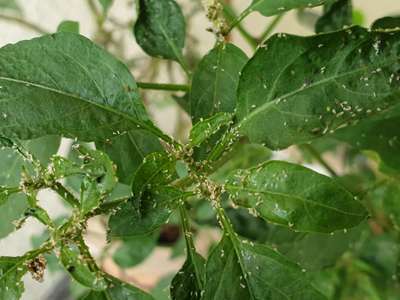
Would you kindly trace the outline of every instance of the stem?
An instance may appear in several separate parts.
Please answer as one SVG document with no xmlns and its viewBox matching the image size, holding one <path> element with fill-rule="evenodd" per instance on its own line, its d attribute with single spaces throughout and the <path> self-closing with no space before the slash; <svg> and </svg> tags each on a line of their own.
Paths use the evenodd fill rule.
<svg viewBox="0 0 400 300">
<path fill-rule="evenodd" d="M 51 187 L 55 192 L 56 192 L 64 199 L 74 208 L 79 208 L 80 204 L 78 199 L 76 199 L 74 195 L 64 187 L 61 183 L 57 182 Z"/>
<path fill-rule="evenodd" d="M 0 19 L 16 23 L 23 26 L 40 34 L 49 34 L 49 32 L 38 25 L 35 24 L 16 16 L 13 16 L 4 14 L 0 14 Z"/>
<path fill-rule="evenodd" d="M 179 210 L 182 226 L 184 233 L 187 249 L 187 256 L 189 256 L 192 261 L 193 265 L 195 269 L 196 280 L 199 288 L 202 290 L 203 289 L 203 285 L 202 280 L 196 275 L 199 274 L 199 270 L 197 268 L 197 264 L 194 257 L 193 256 L 193 252 L 197 251 L 196 250 L 192 237 L 192 233 L 190 228 L 190 224 L 188 215 L 183 203 L 179 205 Z"/>
<path fill-rule="evenodd" d="M 185 60 L 183 56 L 181 55 L 177 55 L 178 62 L 181 67 L 185 73 L 186 73 L 187 77 L 191 78 L 192 75 L 190 70 L 189 69 L 188 65 Z"/>
<path fill-rule="evenodd" d="M 104 20 L 103 14 L 99 11 L 96 5 L 93 0 L 88 0 L 88 5 L 93 15 L 94 16 L 99 27 L 103 24 Z"/>
<path fill-rule="evenodd" d="M 256 48 L 258 43 L 256 39 L 239 23 L 237 23 L 236 26 L 238 30 L 245 40 L 254 48 Z M 237 20 L 238 17 L 234 11 L 231 6 L 225 3 L 222 3 L 224 8 L 224 12 L 227 17 L 231 20 Z M 225 34 L 227 35 L 233 28 L 234 27 L 228 29 L 230 30 Z"/>
<path fill-rule="evenodd" d="M 329 164 L 324 160 L 320 154 L 312 145 L 308 144 L 304 144 L 303 147 L 305 149 L 328 171 L 331 175 L 331 176 L 335 177 L 339 176 L 337 174 Z"/>
<path fill-rule="evenodd" d="M 249 9 L 247 9 L 244 11 L 237 17 L 235 19 L 231 24 L 227 31 L 226 30 L 225 35 L 229 34 L 235 27 L 239 26 L 239 25 L 243 19 L 244 19 L 253 11 Z"/>
<path fill-rule="evenodd" d="M 259 42 L 262 43 L 273 31 L 280 22 L 284 16 L 285 14 L 283 13 L 275 17 L 265 30 L 261 35 L 259 39 Z"/>
<path fill-rule="evenodd" d="M 190 86 L 185 84 L 177 84 L 159 83 L 139 82 L 137 84 L 139 88 L 143 89 L 156 90 L 175 91 L 182 91 L 187 92 L 190 90 Z"/>
<path fill-rule="evenodd" d="M 185 238 L 188 250 L 195 250 L 194 242 L 193 242 L 191 229 L 190 228 L 189 218 L 186 210 L 184 206 L 184 204 L 180 204 L 179 207 L 179 211 Z"/>
</svg>

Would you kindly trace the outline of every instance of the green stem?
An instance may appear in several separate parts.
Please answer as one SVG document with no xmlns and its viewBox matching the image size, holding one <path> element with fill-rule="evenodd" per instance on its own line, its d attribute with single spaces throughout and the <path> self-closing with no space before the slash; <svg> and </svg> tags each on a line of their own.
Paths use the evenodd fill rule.
<svg viewBox="0 0 400 300">
<path fill-rule="evenodd" d="M 260 44 L 261 43 L 273 32 L 276 27 L 280 22 L 285 14 L 283 13 L 281 14 L 276 16 L 261 35 L 259 39 Z"/>
<path fill-rule="evenodd" d="M 337 174 L 329 164 L 324 160 L 320 154 L 312 145 L 308 144 L 303 144 L 305 145 L 302 145 L 304 149 L 310 153 L 327 171 L 331 174 L 331 176 L 335 177 L 339 176 Z"/>
<path fill-rule="evenodd" d="M 155 90 L 174 91 L 182 91 L 187 92 L 190 90 L 190 86 L 185 84 L 177 84 L 159 83 L 139 82 L 137 84 L 139 88 L 144 89 Z"/>
<path fill-rule="evenodd" d="M 74 208 L 79 208 L 80 204 L 78 199 L 76 199 L 74 195 L 64 187 L 61 183 L 57 182 L 51 187 L 55 192 L 56 192 L 65 200 Z"/>
<path fill-rule="evenodd" d="M 197 268 L 197 264 L 195 258 L 194 256 L 193 258 L 193 252 L 197 252 L 193 241 L 190 223 L 189 221 L 189 217 L 183 203 L 179 205 L 179 210 L 182 226 L 184 233 L 187 249 L 187 255 L 189 256 L 193 263 L 195 270 L 196 279 L 198 286 L 202 291 L 203 287 L 203 283 L 201 279 L 196 275 L 200 273 Z"/>
<path fill-rule="evenodd" d="M 35 24 L 16 16 L 13 16 L 4 14 L 0 14 L 0 19 L 1 19 L 18 24 L 23 26 L 40 34 L 49 34 L 49 32 L 38 25 Z"/>
<path fill-rule="evenodd" d="M 253 11 L 249 9 L 248 9 L 244 11 L 238 16 L 237 16 L 231 24 L 227 31 L 226 30 L 225 35 L 229 34 L 234 28 L 240 25 L 241 21 L 242 21 Z"/>
<path fill-rule="evenodd" d="M 246 41 L 254 48 L 256 48 L 258 43 L 257 44 L 257 40 L 239 23 L 235 24 L 239 32 Z M 222 3 L 224 8 L 224 12 L 226 16 L 227 16 L 229 20 L 237 20 L 238 18 L 235 12 L 230 5 L 225 4 L 227 3 Z M 227 34 L 233 29 L 233 28 L 234 27 L 230 28 Z"/>
<path fill-rule="evenodd" d="M 182 226 L 183 229 L 186 242 L 187 248 L 191 250 L 195 250 L 194 241 L 193 243 L 191 228 L 188 215 L 183 203 L 181 204 L 179 204 L 179 210 Z"/>
<path fill-rule="evenodd" d="M 94 16 L 99 27 L 101 27 L 104 22 L 104 18 L 103 14 L 99 11 L 94 1 L 95 0 L 88 0 L 88 5 L 93 15 Z"/>
</svg>

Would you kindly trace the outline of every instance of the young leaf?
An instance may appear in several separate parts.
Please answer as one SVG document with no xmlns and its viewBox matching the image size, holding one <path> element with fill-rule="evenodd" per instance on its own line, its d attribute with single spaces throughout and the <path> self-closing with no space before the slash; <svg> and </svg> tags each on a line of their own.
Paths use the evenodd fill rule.
<svg viewBox="0 0 400 300">
<path fill-rule="evenodd" d="M 24 257 L 0 257 L 0 299 L 15 300 L 20 299 L 24 290 L 24 284 L 22 278 L 27 271 L 27 269 L 24 263 L 25 261 Z"/>
<path fill-rule="evenodd" d="M 188 247 L 188 255 L 186 260 L 183 266 L 176 275 L 173 279 L 171 285 L 171 298 L 174 300 L 197 300 L 201 299 L 204 284 L 205 276 L 205 259 L 194 250 Z"/>
<path fill-rule="evenodd" d="M 195 123 L 202 118 L 208 118 L 218 112 L 226 112 L 233 113 L 236 103 L 236 91 L 239 80 L 240 72 L 248 60 L 246 54 L 240 49 L 232 44 L 220 43 L 205 56 L 199 64 L 193 76 L 191 92 L 190 97 L 191 113 Z"/>
<path fill-rule="evenodd" d="M 24 166 L 27 170 L 32 171 L 29 162 L 24 160 L 22 156 L 15 151 L 15 149 L 7 148 L 2 148 L 0 151 L 0 186 L 18 187 L 20 183 L 22 169 Z M 28 207 L 26 196 L 21 193 L 15 193 L 11 194 L 9 192 L 6 201 L 0 201 L 0 239 L 11 233 L 15 228 L 15 222 L 23 217 L 24 213 Z M 24 142 L 21 145 L 45 166 L 49 161 L 51 156 L 56 153 L 60 144 L 60 137 L 54 136 L 49 136 L 38 139 Z"/>
<path fill-rule="evenodd" d="M 252 4 L 246 9 L 245 13 L 247 14 L 251 12 L 256 11 L 260 12 L 263 16 L 270 16 L 278 14 L 289 10 L 296 9 L 311 7 L 322 5 L 327 0 L 277 0 L 273 1 L 267 0 L 253 0 Z"/>
<path fill-rule="evenodd" d="M 204 142 L 219 131 L 222 126 L 227 126 L 232 120 L 233 115 L 226 113 L 218 113 L 213 116 L 207 119 L 200 121 L 194 125 L 190 133 L 189 142 L 192 147 L 198 147 Z"/>
<path fill-rule="evenodd" d="M 385 17 L 377 20 L 372 24 L 371 29 L 374 30 L 390 30 L 400 30 L 400 16 L 395 16 L 397 17 Z"/>
<path fill-rule="evenodd" d="M 102 276 L 99 271 L 95 270 L 90 267 L 83 257 L 76 244 L 69 243 L 71 244 L 62 244 L 60 252 L 60 260 L 65 268 L 74 279 L 81 284 L 92 289 L 96 291 L 101 291 L 107 289 L 108 286 L 106 280 Z"/>
<path fill-rule="evenodd" d="M 148 155 L 144 158 L 142 165 L 138 169 L 135 175 L 132 187 L 133 194 L 137 197 L 140 197 L 145 190 L 152 189 L 153 186 L 157 186 L 166 184 L 176 179 L 176 160 L 165 153 L 160 153 L 156 152 Z"/>
<path fill-rule="evenodd" d="M 276 35 L 266 42 L 244 68 L 238 90 L 238 119 L 241 132 L 249 137 L 252 142 L 265 143 L 273 149 L 285 148 L 293 144 L 310 141 L 316 138 L 369 117 L 375 114 L 381 114 L 399 103 L 398 99 L 400 93 L 398 71 L 398 66 L 395 62 L 399 59 L 400 32 L 370 32 L 357 26 L 343 31 L 309 37 L 302 37 L 287 35 Z"/>
<path fill-rule="evenodd" d="M 117 131 L 122 132 L 133 128 L 140 127 L 160 135 L 160 133 L 149 120 L 142 103 L 140 102 L 136 84 L 129 71 L 124 65 L 102 49 L 84 37 L 79 35 L 62 32 L 6 46 L 0 49 L 0 107 L 3 117 L 0 127 L 0 134 L 9 137 L 18 137 L 22 139 L 28 139 L 50 134 L 55 134 L 78 138 L 85 141 L 102 140 L 113 135 Z M 15 65 L 15 61 L 23 62 Z"/>
<path fill-rule="evenodd" d="M 220 243 L 212 252 L 207 263 L 206 284 L 205 292 L 202 299 L 206 300 L 213 299 L 225 299 L 236 300 L 249 299 L 254 300 L 277 299 L 300 300 L 320 300 L 327 299 L 315 289 L 311 284 L 306 273 L 302 272 L 299 266 L 289 261 L 277 252 L 263 245 L 255 244 L 237 239 L 238 238 L 225 235 Z"/>
<path fill-rule="evenodd" d="M 97 149 L 101 150 L 106 153 L 117 166 L 117 175 L 119 179 L 119 182 L 131 185 L 135 174 L 138 168 L 142 163 L 145 157 L 151 153 L 156 152 L 162 152 L 163 149 L 157 137 L 143 130 L 132 130 L 125 133 L 126 134 L 117 135 L 104 141 L 96 142 Z"/>
<path fill-rule="evenodd" d="M 106 279 L 108 283 L 109 287 L 105 290 L 101 291 L 91 291 L 86 294 L 88 295 L 83 296 L 82 300 L 155 300 L 152 296 L 137 288 L 108 275 Z"/>
<path fill-rule="evenodd" d="M 228 158 L 225 163 L 221 167 L 217 169 L 215 173 L 211 175 L 212 179 L 220 183 L 222 183 L 226 180 L 227 176 L 231 174 L 239 169 L 247 169 L 255 166 L 270 159 L 273 153 L 267 148 L 261 145 L 257 144 L 243 144 L 239 143 L 232 151 L 232 152 L 228 154 Z"/>
<path fill-rule="evenodd" d="M 328 177 L 301 166 L 281 161 L 270 161 L 254 168 L 237 172 L 228 182 L 225 187 L 234 201 L 238 204 L 255 210 L 259 215 L 269 221 L 288 226 L 293 229 L 300 231 L 329 233 L 341 229 L 346 229 L 357 225 L 366 218 L 367 212 L 362 204 L 358 201 L 336 181 Z"/>
<path fill-rule="evenodd" d="M 69 20 L 65 20 L 60 23 L 57 28 L 57 32 L 67 32 L 72 33 L 79 34 L 80 30 L 80 27 L 79 22 Z"/>
<path fill-rule="evenodd" d="M 151 233 L 162 225 L 166 223 L 173 210 L 176 206 L 178 201 L 185 197 L 184 193 L 172 187 L 154 187 L 150 190 L 142 193 L 141 197 L 132 199 L 120 207 L 120 208 L 113 216 L 112 214 L 109 220 L 109 235 L 112 237 L 128 238 L 129 237 L 142 236 Z"/>
<path fill-rule="evenodd" d="M 134 27 L 134 32 L 137 42 L 145 52 L 151 56 L 175 60 L 181 63 L 182 59 L 182 52 L 185 42 L 186 26 L 184 17 L 178 4 L 173 0 L 139 0 L 139 14 L 138 19 Z"/>
<path fill-rule="evenodd" d="M 346 26 L 352 25 L 353 16 L 352 9 L 352 4 L 351 0 L 333 0 L 324 5 L 324 12 L 323 16 L 319 18 L 316 24 L 316 32 L 319 33 L 324 32 L 328 32 L 342 29 Z"/>
</svg>

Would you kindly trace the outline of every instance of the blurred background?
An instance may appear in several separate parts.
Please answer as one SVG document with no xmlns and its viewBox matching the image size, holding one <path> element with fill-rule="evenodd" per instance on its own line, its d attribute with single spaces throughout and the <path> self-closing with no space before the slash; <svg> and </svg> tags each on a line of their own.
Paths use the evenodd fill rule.
<svg viewBox="0 0 400 300">
<path fill-rule="evenodd" d="M 39 36 L 43 34 L 56 32 L 61 22 L 68 20 L 79 22 L 80 33 L 104 47 L 127 64 L 136 78 L 141 81 L 183 83 L 184 77 L 178 65 L 174 63 L 148 57 L 136 44 L 132 29 L 136 16 L 135 1 L 125 0 L 114 0 L 106 18 L 101 17 L 101 8 L 97 0 L 16 0 L 16 5 L 6 6 L 7 1 L 0 0 L 0 46 Z M 158 300 L 167 299 L 169 282 L 184 261 L 184 244 L 180 236 L 179 227 L 172 218 L 170 223 L 152 236 L 127 246 L 118 241 L 107 243 L 106 238 L 105 219 L 97 218 L 90 221 L 86 239 L 94 256 L 104 270 L 122 279 L 152 292 Z M 191 126 L 190 120 L 173 98 L 179 94 L 146 91 L 142 96 L 148 110 L 158 125 L 165 131 L 179 139 L 184 141 Z M 199 59 L 211 49 L 215 42 L 214 36 L 206 30 L 210 25 L 204 14 L 200 0 L 178 0 L 187 18 L 188 33 L 185 53 L 191 65 L 195 66 Z M 25 280 L 27 292 L 23 295 L 24 300 L 53 299 L 74 299 L 83 289 L 68 279 L 56 262 L 50 258 L 49 267 L 43 283 L 39 283 L 26 276 Z M 20 255 L 40 243 L 43 226 L 33 220 L 29 220 L 21 229 L 0 240 L 0 255 Z M 400 4 L 398 0 L 354 0 L 354 17 L 357 23 L 368 26 L 377 18 L 388 15 L 400 15 Z M 302 12 L 291 12 L 284 15 L 274 31 L 305 35 L 314 33 L 313 24 L 321 13 L 321 9 L 310 9 Z M 212 226 L 206 226 L 196 233 L 196 241 L 200 253 L 207 255 L 209 249 L 219 237 L 219 231 Z M 40 198 L 42 204 L 56 218 L 69 213 L 60 200 L 49 191 L 43 191 Z M 254 13 L 244 21 L 243 26 L 253 35 L 258 37 L 273 19 Z M 311 161 L 303 161 L 296 148 L 277 153 L 274 156 L 310 165 L 321 173 L 325 171 Z M 393 251 L 399 253 L 398 247 L 385 240 L 383 244 L 377 243 L 375 251 L 383 251 L 386 259 L 390 260 Z M 238 222 L 242 224 L 248 232 L 253 230 L 255 237 L 259 239 L 264 225 L 257 223 L 245 223 L 247 219 L 238 217 Z M 252 50 L 236 29 L 229 38 L 251 56 Z M 347 167 L 336 160 L 337 154 L 327 153 L 325 157 L 339 174 Z M 248 6 L 251 0 L 228 0 L 238 13 Z M 200 207 L 198 211 L 199 223 L 204 222 L 206 225 L 210 213 L 207 207 Z M 68 155 L 70 141 L 64 139 L 58 153 Z M 364 299 L 387 299 L 374 297 L 374 291 L 369 291 Z M 370 284 L 367 277 L 362 279 L 366 286 Z M 314 253 L 314 258 L 318 261 L 318 253 Z M 322 247 L 330 247 L 325 245 L 318 244 Z"/>
</svg>

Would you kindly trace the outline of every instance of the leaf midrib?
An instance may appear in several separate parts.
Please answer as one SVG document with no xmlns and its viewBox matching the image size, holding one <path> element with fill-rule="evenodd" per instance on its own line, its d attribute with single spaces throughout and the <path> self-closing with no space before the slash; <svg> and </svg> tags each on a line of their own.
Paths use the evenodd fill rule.
<svg viewBox="0 0 400 300">
<path fill-rule="evenodd" d="M 257 116 L 257 115 L 266 111 L 272 106 L 278 104 L 277 102 L 288 98 L 296 95 L 307 90 L 320 86 L 332 81 L 336 81 L 338 79 L 342 78 L 361 72 L 368 70 L 371 67 L 367 67 L 359 68 L 351 71 L 340 74 L 335 75 L 315 82 L 305 87 L 301 87 L 291 92 L 285 94 L 277 98 L 267 102 L 262 105 L 254 110 L 240 121 L 237 126 L 239 128 L 250 121 L 252 118 Z M 392 59 L 387 61 L 387 65 L 388 64 L 398 61 L 398 59 Z M 381 65 L 382 66 L 386 66 L 386 63 Z"/>
<path fill-rule="evenodd" d="M 311 200 L 297 196 L 285 193 L 275 192 L 270 191 L 253 189 L 244 187 L 240 187 L 229 185 L 225 185 L 226 189 L 245 191 L 251 193 L 257 193 L 267 195 L 271 195 L 280 196 L 297 200 L 297 201 L 312 204 L 316 206 L 318 206 L 331 210 L 333 210 L 342 214 L 353 216 L 362 217 L 366 215 L 362 214 L 358 214 L 344 211 L 340 209 L 333 207 Z"/>
<path fill-rule="evenodd" d="M 89 103 L 105 111 L 122 117 L 137 125 L 139 125 L 144 128 L 154 133 L 158 136 L 161 136 L 158 132 L 149 126 L 145 125 L 146 124 L 135 119 L 131 116 L 127 114 L 117 110 L 110 108 L 112 107 L 102 105 L 99 103 L 80 96 L 76 95 L 57 89 L 33 82 L 18 79 L 4 76 L 0 76 L 0 80 L 12 82 L 22 85 L 27 86 L 27 85 L 64 96 L 66 97 L 70 97 L 74 99 L 78 100 L 86 104 Z"/>
</svg>

